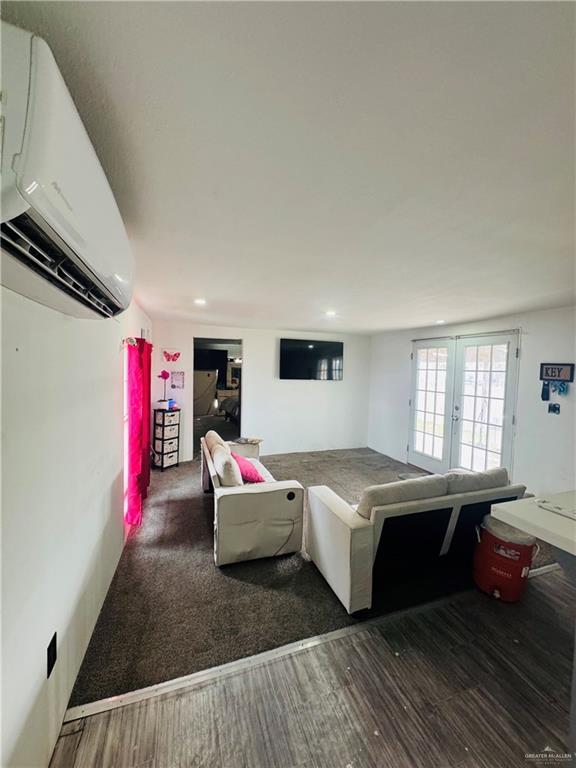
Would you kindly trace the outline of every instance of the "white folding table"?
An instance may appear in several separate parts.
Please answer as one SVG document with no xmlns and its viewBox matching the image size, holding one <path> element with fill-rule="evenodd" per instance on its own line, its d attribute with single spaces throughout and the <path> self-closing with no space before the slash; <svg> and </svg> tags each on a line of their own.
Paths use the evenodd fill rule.
<svg viewBox="0 0 576 768">
<path fill-rule="evenodd" d="M 565 493 L 550 496 L 529 498 L 492 505 L 491 510 L 492 516 L 534 536 L 552 546 L 555 556 L 571 583 L 576 586 L 576 519 L 544 508 L 538 504 L 546 502 L 546 506 L 556 505 L 570 509 L 571 504 L 569 495 Z M 576 766 L 576 640 L 575 643 L 572 678 L 569 745 L 572 754 L 572 761 L 568 764 Z"/>
</svg>

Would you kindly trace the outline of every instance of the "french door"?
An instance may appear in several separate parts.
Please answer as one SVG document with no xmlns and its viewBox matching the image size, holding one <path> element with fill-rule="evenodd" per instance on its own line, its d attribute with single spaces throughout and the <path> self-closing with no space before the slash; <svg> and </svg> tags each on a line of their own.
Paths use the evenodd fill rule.
<svg viewBox="0 0 576 768">
<path fill-rule="evenodd" d="M 451 452 L 451 440 L 454 387 L 455 343 L 454 339 L 440 339 L 415 342 L 412 356 L 413 368 L 412 376 L 411 419 L 411 429 L 408 458 L 410 463 L 436 473 L 444 472 L 449 468 Z"/>
<path fill-rule="evenodd" d="M 410 463 L 433 472 L 446 472 L 451 466 L 479 471 L 501 466 L 511 469 L 514 423 L 514 408 L 517 380 L 518 333 L 503 333 L 487 335 L 428 340 L 414 342 L 410 435 L 407 457 Z"/>
</svg>

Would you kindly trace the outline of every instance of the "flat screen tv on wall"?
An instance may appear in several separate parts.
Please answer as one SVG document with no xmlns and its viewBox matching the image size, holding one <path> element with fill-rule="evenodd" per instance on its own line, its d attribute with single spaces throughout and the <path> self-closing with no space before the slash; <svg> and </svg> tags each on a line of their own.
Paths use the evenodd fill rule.
<svg viewBox="0 0 576 768">
<path fill-rule="evenodd" d="M 280 379 L 321 380 L 343 380 L 343 342 L 294 339 L 280 339 Z"/>
</svg>

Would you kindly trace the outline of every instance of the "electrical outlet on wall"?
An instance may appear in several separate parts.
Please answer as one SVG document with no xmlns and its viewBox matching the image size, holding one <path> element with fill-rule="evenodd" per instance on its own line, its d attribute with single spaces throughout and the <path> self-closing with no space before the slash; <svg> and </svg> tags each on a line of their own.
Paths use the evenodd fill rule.
<svg viewBox="0 0 576 768">
<path fill-rule="evenodd" d="M 55 632 L 47 648 L 47 678 L 49 678 L 51 674 L 57 659 L 57 633 Z"/>
</svg>

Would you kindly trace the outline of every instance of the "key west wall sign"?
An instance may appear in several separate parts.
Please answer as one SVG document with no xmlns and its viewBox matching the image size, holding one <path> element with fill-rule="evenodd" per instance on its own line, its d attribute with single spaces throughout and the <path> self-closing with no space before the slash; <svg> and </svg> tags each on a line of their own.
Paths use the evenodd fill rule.
<svg viewBox="0 0 576 768">
<path fill-rule="evenodd" d="M 556 381 L 573 382 L 575 366 L 574 364 L 556 363 L 541 363 L 540 368 L 540 380 L 547 381 Z"/>
</svg>

